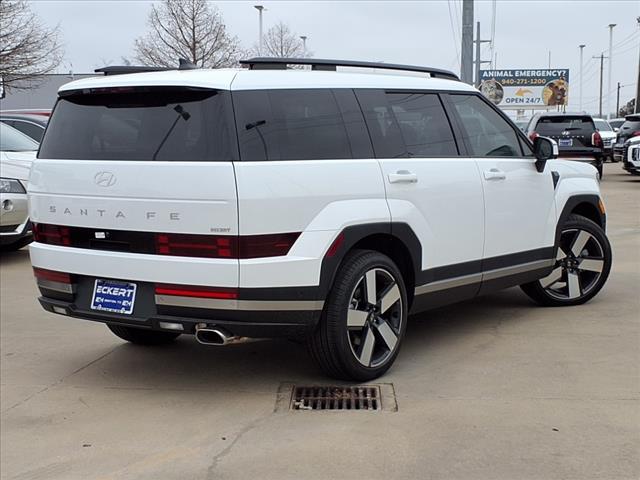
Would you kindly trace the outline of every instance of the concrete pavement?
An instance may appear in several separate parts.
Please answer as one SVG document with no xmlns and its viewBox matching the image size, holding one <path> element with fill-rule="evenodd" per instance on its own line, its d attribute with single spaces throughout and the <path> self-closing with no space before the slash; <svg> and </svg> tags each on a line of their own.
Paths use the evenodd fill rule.
<svg viewBox="0 0 640 480">
<path fill-rule="evenodd" d="M 608 212 L 608 233 L 614 249 L 614 267 L 605 289 L 587 305 L 563 309 L 537 308 L 516 288 L 411 318 L 402 352 L 392 370 L 380 380 L 395 385 L 398 412 L 273 412 L 280 382 L 329 383 L 314 367 L 302 346 L 284 341 L 234 345 L 223 349 L 201 346 L 188 336 L 167 347 L 145 349 L 123 343 L 100 324 L 48 314 L 39 307 L 26 249 L 0 259 L 1 407 L 1 479 L 313 479 L 346 478 L 389 479 L 638 479 L 640 472 L 640 180 L 623 172 L 619 164 L 608 164 L 602 185 Z"/>
</svg>

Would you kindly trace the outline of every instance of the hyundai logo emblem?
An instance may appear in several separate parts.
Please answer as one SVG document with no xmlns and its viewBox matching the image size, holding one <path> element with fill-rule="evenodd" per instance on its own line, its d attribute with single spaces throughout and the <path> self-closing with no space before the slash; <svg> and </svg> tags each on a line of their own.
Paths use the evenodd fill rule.
<svg viewBox="0 0 640 480">
<path fill-rule="evenodd" d="M 115 184 L 117 180 L 115 176 L 112 172 L 106 171 L 102 171 L 97 173 L 94 177 L 94 181 L 96 185 L 103 187 L 109 187 Z"/>
</svg>

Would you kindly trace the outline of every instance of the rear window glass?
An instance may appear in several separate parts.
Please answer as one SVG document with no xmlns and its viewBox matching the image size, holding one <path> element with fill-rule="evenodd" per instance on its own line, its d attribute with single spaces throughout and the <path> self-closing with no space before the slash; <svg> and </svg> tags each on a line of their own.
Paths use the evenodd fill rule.
<svg viewBox="0 0 640 480">
<path fill-rule="evenodd" d="M 548 117 L 541 117 L 536 126 L 536 132 L 540 134 L 560 132 L 564 130 L 587 130 L 591 131 L 595 130 L 595 126 L 591 117 L 585 116 L 550 116 Z"/>
<path fill-rule="evenodd" d="M 237 153 L 229 93 L 207 89 L 161 88 L 149 88 L 140 89 L 106 89 L 64 96 L 59 99 L 42 142 L 39 157 L 53 159 L 173 161 L 216 161 L 237 159 Z"/>
<path fill-rule="evenodd" d="M 34 151 L 38 149 L 38 144 L 30 138 L 21 132 L 3 122 L 0 122 L 0 151 L 18 152 L 21 151 Z"/>
</svg>

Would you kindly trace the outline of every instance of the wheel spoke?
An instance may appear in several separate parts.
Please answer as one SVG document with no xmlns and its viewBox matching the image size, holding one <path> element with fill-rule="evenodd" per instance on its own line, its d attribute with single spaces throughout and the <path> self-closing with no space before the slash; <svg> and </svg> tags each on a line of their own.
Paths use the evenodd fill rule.
<svg viewBox="0 0 640 480">
<path fill-rule="evenodd" d="M 397 336 L 386 321 L 380 318 L 375 326 L 382 339 L 390 350 L 393 350 L 398 340 Z"/>
<path fill-rule="evenodd" d="M 370 304 L 375 305 L 377 304 L 376 283 L 376 270 L 371 270 L 366 273 L 365 279 L 366 289 L 366 301 Z"/>
<path fill-rule="evenodd" d="M 556 256 L 556 260 L 561 260 L 567 257 L 567 255 L 562 248 L 558 247 L 557 255 Z"/>
<path fill-rule="evenodd" d="M 393 305 L 400 299 L 400 290 L 395 282 L 390 288 L 388 288 L 386 293 L 381 297 L 380 303 L 380 313 L 384 313 Z"/>
<path fill-rule="evenodd" d="M 578 298 L 581 294 L 580 280 L 578 275 L 575 273 L 568 273 L 568 282 L 567 280 L 568 288 L 569 298 L 572 299 Z"/>
<path fill-rule="evenodd" d="M 563 271 L 563 267 L 558 267 L 552 271 L 549 275 L 541 279 L 540 283 L 543 288 L 547 288 L 551 286 L 561 279 Z"/>
<path fill-rule="evenodd" d="M 348 328 L 362 328 L 366 323 L 367 318 L 369 313 L 365 311 L 357 310 L 353 309 L 349 309 L 347 315 L 347 324 Z"/>
<path fill-rule="evenodd" d="M 571 251 L 575 257 L 580 255 L 586 244 L 593 236 L 584 230 L 580 230 L 575 239 L 571 247 Z"/>
<path fill-rule="evenodd" d="M 375 336 L 371 328 L 367 327 L 365 332 L 363 335 L 364 338 L 362 343 L 362 347 L 359 355 L 359 359 L 361 363 L 367 366 L 371 365 L 371 359 L 373 354 L 375 343 Z"/>
<path fill-rule="evenodd" d="M 602 272 L 604 265 L 604 260 L 600 259 L 592 259 L 586 258 L 581 260 L 577 269 L 590 271 L 599 273 Z"/>
</svg>

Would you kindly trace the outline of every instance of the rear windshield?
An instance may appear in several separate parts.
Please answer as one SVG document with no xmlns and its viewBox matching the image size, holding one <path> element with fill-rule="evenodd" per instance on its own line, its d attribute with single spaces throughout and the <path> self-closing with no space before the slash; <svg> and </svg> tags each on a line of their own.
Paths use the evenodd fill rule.
<svg viewBox="0 0 640 480">
<path fill-rule="evenodd" d="M 592 118 L 588 116 L 574 116 L 565 115 L 561 116 L 557 116 L 541 117 L 536 126 L 536 132 L 542 135 L 547 133 L 552 134 L 558 133 L 566 130 L 571 131 L 594 131 L 595 127 Z"/>
<path fill-rule="evenodd" d="M 229 92 L 203 89 L 145 87 L 141 88 L 122 88 L 98 89 L 62 96 L 57 103 L 41 145 L 39 157 L 49 159 L 172 161 L 216 161 L 237 159 L 237 151 Z"/>
<path fill-rule="evenodd" d="M 18 152 L 23 151 L 34 151 L 38 149 L 38 144 L 33 140 L 21 132 L 10 126 L 0 121 L 0 151 Z"/>
</svg>

